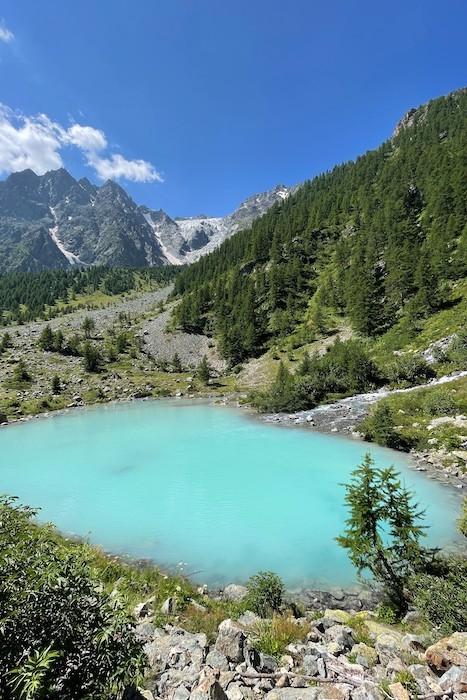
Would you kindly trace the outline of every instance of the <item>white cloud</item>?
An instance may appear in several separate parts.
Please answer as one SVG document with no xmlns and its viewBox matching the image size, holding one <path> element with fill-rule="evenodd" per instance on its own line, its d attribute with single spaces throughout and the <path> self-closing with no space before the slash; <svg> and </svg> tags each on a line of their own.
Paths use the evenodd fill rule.
<svg viewBox="0 0 467 700">
<path fill-rule="evenodd" d="M 43 114 L 33 119 L 26 117 L 18 118 L 9 108 L 1 107 L 0 112 L 0 173 L 6 173 L 30 168 L 41 175 L 48 170 L 61 167 L 63 163 L 59 151 L 61 145 L 60 132 Z"/>
<path fill-rule="evenodd" d="M 0 25 L 0 41 L 4 42 L 9 43 L 14 37 L 13 33 L 8 29 L 6 27 L 3 19 Z"/>
<path fill-rule="evenodd" d="M 68 129 L 67 134 L 69 142 L 87 152 L 98 152 L 104 150 L 107 146 L 107 141 L 103 132 L 92 127 L 74 124 Z"/>
<path fill-rule="evenodd" d="M 163 178 L 154 167 L 151 163 L 143 160 L 128 160 L 119 154 L 115 154 L 108 158 L 102 158 L 95 154 L 90 154 L 88 162 L 96 171 L 99 177 L 103 179 L 119 179 L 121 178 L 137 182 L 151 182 L 155 181 L 162 182 Z"/>
<path fill-rule="evenodd" d="M 51 120 L 44 114 L 29 116 L 13 111 L 0 103 L 0 173 L 8 173 L 29 168 L 40 175 L 49 170 L 61 167 L 63 163 L 61 152 L 65 147 L 76 147 L 81 151 L 87 164 L 94 169 L 98 177 L 104 180 L 110 178 L 141 182 L 163 181 L 162 176 L 151 163 L 141 159 L 129 160 L 118 154 L 106 153 L 108 145 L 106 137 L 102 131 L 86 125 L 74 124 L 67 128 Z"/>
</svg>

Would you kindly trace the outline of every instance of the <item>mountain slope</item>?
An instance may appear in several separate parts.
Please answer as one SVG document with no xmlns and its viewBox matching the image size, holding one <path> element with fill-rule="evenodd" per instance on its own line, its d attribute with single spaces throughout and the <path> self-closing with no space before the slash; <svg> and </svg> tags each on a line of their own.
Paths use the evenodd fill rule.
<svg viewBox="0 0 467 700">
<path fill-rule="evenodd" d="M 463 89 L 411 111 L 399 124 L 394 136 L 379 148 L 310 181 L 255 222 L 249 230 L 239 232 L 210 255 L 183 271 L 176 280 L 176 292 L 183 297 L 176 311 L 176 323 L 185 330 L 217 334 L 224 356 L 233 364 L 256 355 L 279 339 L 295 333 L 295 343 L 305 343 L 332 329 L 334 317 L 347 316 L 356 332 L 368 336 L 381 336 L 397 326 L 399 336 L 414 337 L 422 319 L 456 302 L 456 288 L 467 273 L 467 91 Z"/>
<path fill-rule="evenodd" d="M 171 219 L 163 210 L 152 211 L 145 207 L 140 207 L 146 219 L 152 226 L 155 234 L 169 260 L 176 264 L 195 261 L 216 248 L 224 241 L 241 229 L 250 226 L 253 221 L 264 214 L 272 205 L 285 199 L 295 189 L 278 184 L 274 189 L 263 193 L 254 195 L 247 199 L 231 214 L 224 217 L 208 217 L 201 215 L 195 217 Z"/>
<path fill-rule="evenodd" d="M 164 264 L 165 258 L 149 226 L 136 205 L 120 186 L 109 180 L 99 189 L 84 179 L 78 183 L 64 168 L 38 177 L 30 170 L 13 174 L 0 184 L 0 235 L 1 271 L 32 271 L 44 268 L 64 268 L 78 264 L 109 264 L 115 267 L 158 265 Z"/>
<path fill-rule="evenodd" d="M 233 214 L 223 218 L 195 217 L 191 219 L 171 219 L 163 210 L 153 211 L 143 206 L 138 206 L 120 186 L 110 180 L 99 188 L 84 178 L 77 182 L 64 168 L 38 176 L 30 170 L 12 174 L 0 184 L 0 272 L 35 271 L 45 268 L 65 268 L 77 265 L 108 265 L 114 267 L 139 267 L 180 263 L 196 259 L 214 248 L 240 228 L 250 224 L 258 216 L 262 214 L 276 201 L 288 195 L 290 189 L 279 185 L 275 190 L 252 197 L 241 205 Z"/>
</svg>

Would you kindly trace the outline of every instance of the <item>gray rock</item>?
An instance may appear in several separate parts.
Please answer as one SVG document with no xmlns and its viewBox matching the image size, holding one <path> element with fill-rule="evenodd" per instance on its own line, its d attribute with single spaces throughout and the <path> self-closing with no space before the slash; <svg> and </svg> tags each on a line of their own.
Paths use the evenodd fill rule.
<svg viewBox="0 0 467 700">
<path fill-rule="evenodd" d="M 318 689 L 309 687 L 305 688 L 297 688 L 290 687 L 286 688 L 276 688 L 267 693 L 265 700 L 317 700 L 318 696 Z"/>
<path fill-rule="evenodd" d="M 225 587 L 223 593 L 223 597 L 227 600 L 235 602 L 240 602 L 244 600 L 248 595 L 248 589 L 244 586 L 239 585 L 235 584 L 230 584 Z"/>
<path fill-rule="evenodd" d="M 229 685 L 226 691 L 227 697 L 231 700 L 252 700 L 256 697 L 253 692 L 250 688 L 243 685 L 239 683 L 233 683 Z"/>
<path fill-rule="evenodd" d="M 177 601 L 176 597 L 170 597 L 165 600 L 160 609 L 162 613 L 167 614 L 172 614 L 176 612 L 177 606 Z"/>
<path fill-rule="evenodd" d="M 150 641 L 154 636 L 156 631 L 156 627 L 152 623 L 148 622 L 144 622 L 135 626 L 135 634 L 139 640 L 144 641 Z"/>
<path fill-rule="evenodd" d="M 262 620 L 260 617 L 253 612 L 247 609 L 238 619 L 238 623 L 246 627 L 251 627 L 258 624 L 261 624 Z"/>
<path fill-rule="evenodd" d="M 445 691 L 453 690 L 456 693 L 467 693 L 467 667 L 453 666 L 442 675 L 438 682 L 440 687 Z"/>
<path fill-rule="evenodd" d="M 215 649 L 213 649 L 207 654 L 206 659 L 206 664 L 221 671 L 229 671 L 229 663 L 225 655 L 221 653 Z"/>
<path fill-rule="evenodd" d="M 276 658 L 271 655 L 260 653 L 260 668 L 261 672 L 268 673 L 274 673 L 278 667 L 278 663 Z"/>
<path fill-rule="evenodd" d="M 172 695 L 169 695 L 169 699 L 172 700 L 188 700 L 190 696 L 190 691 L 183 685 L 181 685 L 174 689 Z"/>
<path fill-rule="evenodd" d="M 333 641 L 343 649 L 350 649 L 354 644 L 354 640 L 352 636 L 352 631 L 349 627 L 345 627 L 341 625 L 334 625 L 326 629 L 325 638 Z"/>
<path fill-rule="evenodd" d="M 377 687 L 369 682 L 365 682 L 360 686 L 352 690 L 352 700 L 380 700 L 380 695 Z"/>
<path fill-rule="evenodd" d="M 308 676 L 314 676 L 318 675 L 318 657 L 311 655 L 306 655 L 303 659 L 302 665 L 304 674 Z"/>
<path fill-rule="evenodd" d="M 215 649 L 226 657 L 230 661 L 237 664 L 244 660 L 244 645 L 246 638 L 244 631 L 237 623 L 230 619 L 227 619 L 220 623 L 218 637 L 215 644 Z"/>
<path fill-rule="evenodd" d="M 192 691 L 190 695 L 190 700 L 228 700 L 228 697 L 215 677 L 207 677 L 194 689 Z"/>
<path fill-rule="evenodd" d="M 368 669 L 374 667 L 378 662 L 379 658 L 376 650 L 369 646 L 363 643 L 358 643 L 352 647 L 351 652 L 356 655 L 356 659 L 357 663 Z"/>
</svg>

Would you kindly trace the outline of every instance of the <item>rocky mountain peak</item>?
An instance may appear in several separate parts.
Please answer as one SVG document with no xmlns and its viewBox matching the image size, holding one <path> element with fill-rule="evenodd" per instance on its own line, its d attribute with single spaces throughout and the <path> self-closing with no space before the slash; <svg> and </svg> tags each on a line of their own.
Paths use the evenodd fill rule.
<svg viewBox="0 0 467 700">
<path fill-rule="evenodd" d="M 85 177 L 77 181 L 64 167 L 38 176 L 31 170 L 14 173 L 0 184 L 0 271 L 23 271 L 40 269 L 44 267 L 66 267 L 79 264 L 103 264 L 121 267 L 172 264 L 190 262 L 211 251 L 241 228 L 249 226 L 255 218 L 265 213 L 269 207 L 287 197 L 291 189 L 279 184 L 272 190 L 249 197 L 230 215 L 223 217 L 210 217 L 203 214 L 186 218 L 172 218 L 162 209 L 152 210 L 144 206 L 138 206 L 123 188 L 113 180 L 108 180 L 98 188 Z"/>
</svg>

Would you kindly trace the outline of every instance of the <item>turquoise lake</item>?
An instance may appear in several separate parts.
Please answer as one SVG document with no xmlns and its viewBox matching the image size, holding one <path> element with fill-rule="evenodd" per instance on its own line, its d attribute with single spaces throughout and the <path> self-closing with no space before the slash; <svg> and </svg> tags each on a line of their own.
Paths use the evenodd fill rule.
<svg viewBox="0 0 467 700">
<path fill-rule="evenodd" d="M 202 402 L 169 400 L 141 401 L 94 407 L 12 425 L 0 430 L 0 492 L 18 496 L 21 502 L 41 508 L 40 519 L 53 522 L 61 531 L 87 537 L 108 551 L 152 560 L 171 569 L 179 566 L 196 580 L 211 585 L 242 582 L 258 570 L 274 570 L 289 587 L 332 587 L 354 583 L 355 575 L 345 553 L 332 539 L 342 532 L 346 515 L 342 482 L 347 482 L 351 471 L 360 463 L 367 450 L 379 466 L 394 464 L 403 473 L 406 485 L 416 492 L 417 500 L 427 508 L 425 522 L 429 527 L 427 543 L 443 547 L 456 541 L 455 522 L 459 508 L 459 496 L 454 489 L 444 487 L 412 469 L 407 455 L 338 436 L 320 434 L 310 430 L 262 423 L 239 409 Z"/>
</svg>

